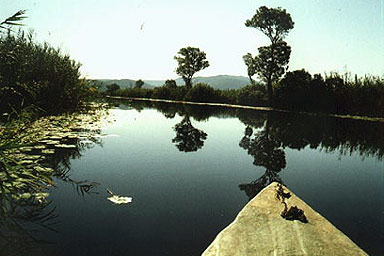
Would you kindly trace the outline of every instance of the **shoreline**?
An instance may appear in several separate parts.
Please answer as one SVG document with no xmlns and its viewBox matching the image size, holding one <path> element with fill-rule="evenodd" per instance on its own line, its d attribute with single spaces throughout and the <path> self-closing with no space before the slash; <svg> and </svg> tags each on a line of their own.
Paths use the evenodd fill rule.
<svg viewBox="0 0 384 256">
<path fill-rule="evenodd" d="M 249 106 L 233 104 L 223 103 L 210 103 L 200 102 L 182 101 L 162 99 L 142 98 L 129 97 L 115 96 L 106 96 L 106 98 L 122 100 L 146 101 L 153 102 L 158 102 L 176 104 L 185 104 L 192 105 L 209 106 L 224 107 L 231 108 L 246 109 L 262 111 L 269 111 L 289 113 L 294 113 L 306 115 L 317 116 L 326 116 L 345 119 L 360 120 L 364 121 L 379 122 L 384 122 L 384 117 L 375 117 L 363 116 L 353 115 L 331 114 L 323 113 L 305 112 L 285 110 L 280 109 L 276 109 L 269 107 L 263 107 Z"/>
</svg>

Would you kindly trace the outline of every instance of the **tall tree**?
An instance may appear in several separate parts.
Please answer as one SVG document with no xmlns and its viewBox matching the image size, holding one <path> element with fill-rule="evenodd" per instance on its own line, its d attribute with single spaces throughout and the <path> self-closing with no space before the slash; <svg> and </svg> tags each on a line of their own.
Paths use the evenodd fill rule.
<svg viewBox="0 0 384 256">
<path fill-rule="evenodd" d="M 272 103 L 273 95 L 273 91 L 272 82 L 277 79 L 285 72 L 285 68 L 289 62 L 290 48 L 283 40 L 290 30 L 294 28 L 294 23 L 289 13 L 287 13 L 285 9 L 280 8 L 270 8 L 263 6 L 257 10 L 255 15 L 251 19 L 247 19 L 244 26 L 256 28 L 266 35 L 271 40 L 271 45 L 266 47 L 259 47 L 259 55 L 255 58 L 257 58 L 256 72 L 266 80 L 267 84 L 268 94 L 270 103 Z"/>
<path fill-rule="evenodd" d="M 136 81 L 135 84 L 135 88 L 142 88 L 142 87 L 144 84 L 144 82 L 140 79 Z"/>
<path fill-rule="evenodd" d="M 166 87 L 174 89 L 177 88 L 177 84 L 175 80 L 171 79 L 167 79 L 169 80 L 166 80 L 164 84 Z"/>
<path fill-rule="evenodd" d="M 255 57 L 254 61 L 255 69 L 256 73 L 267 83 L 267 88 L 270 104 L 273 97 L 273 89 L 272 82 L 278 80 L 285 72 L 290 58 L 291 48 L 285 41 L 280 41 L 273 45 L 261 47 L 258 48 L 259 54 Z"/>
<path fill-rule="evenodd" d="M 120 86 L 118 84 L 114 83 L 112 84 L 110 84 L 106 86 L 107 90 L 106 91 L 107 94 L 110 94 L 115 92 L 119 90 L 120 90 Z"/>
<path fill-rule="evenodd" d="M 199 71 L 208 67 L 210 63 L 206 59 L 206 54 L 198 48 L 192 47 L 186 47 L 180 49 L 178 53 L 174 58 L 178 63 L 178 67 L 176 69 L 176 73 L 181 76 L 185 82 L 187 88 L 190 89 L 192 86 L 192 78 L 195 73 Z"/>
<path fill-rule="evenodd" d="M 247 54 L 243 56 L 243 60 L 245 64 L 247 67 L 247 73 L 249 78 L 252 85 L 254 84 L 254 80 L 252 78 L 256 73 L 256 66 L 255 59 L 252 55 L 251 53 L 247 53 Z"/>
<path fill-rule="evenodd" d="M 248 19 L 245 23 L 246 26 L 255 28 L 259 30 L 267 36 L 270 40 L 273 45 L 279 41 L 283 40 L 290 30 L 294 28 L 294 23 L 289 13 L 286 12 L 286 10 L 279 7 L 277 8 L 270 8 L 263 6 L 257 10 L 255 15 L 250 19 Z"/>
</svg>

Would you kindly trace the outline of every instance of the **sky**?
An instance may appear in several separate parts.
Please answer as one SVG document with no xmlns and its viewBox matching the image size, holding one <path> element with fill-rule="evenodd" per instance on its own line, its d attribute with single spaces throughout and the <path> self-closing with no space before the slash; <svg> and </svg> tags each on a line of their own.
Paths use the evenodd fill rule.
<svg viewBox="0 0 384 256">
<path fill-rule="evenodd" d="M 290 13 L 295 24 L 294 28 L 285 39 L 292 48 L 289 70 L 305 69 L 311 73 L 325 73 L 336 72 L 363 75 L 367 74 L 384 76 L 384 0 L 240 0 L 48 0 L 0 0 L 0 21 L 22 9 L 27 9 L 24 30 L 33 29 L 39 42 L 47 42 L 55 47 L 59 47 L 82 65 L 81 72 L 86 78 L 141 79 L 151 80 L 160 79 L 174 79 L 178 77 L 175 71 L 177 63 L 173 58 L 180 48 L 188 46 L 198 47 L 206 53 L 210 66 L 195 75 L 200 76 L 209 76 L 225 74 L 247 76 L 247 69 L 241 57 L 249 52 L 256 55 L 258 47 L 268 45 L 268 38 L 255 28 L 247 28 L 244 24 L 246 20 L 252 17 L 260 6 L 281 7 Z"/>
</svg>

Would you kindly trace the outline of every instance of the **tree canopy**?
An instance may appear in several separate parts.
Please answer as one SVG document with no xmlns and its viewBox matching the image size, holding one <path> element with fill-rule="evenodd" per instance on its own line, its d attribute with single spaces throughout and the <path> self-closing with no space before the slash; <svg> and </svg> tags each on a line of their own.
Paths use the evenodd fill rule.
<svg viewBox="0 0 384 256">
<path fill-rule="evenodd" d="M 192 88 L 192 78 L 195 73 L 208 67 L 210 63 L 206 59 L 206 54 L 198 48 L 192 47 L 186 47 L 180 49 L 178 53 L 174 58 L 178 63 L 178 67 L 176 69 L 176 73 L 181 76 L 185 82 L 187 88 Z"/>
<path fill-rule="evenodd" d="M 243 56 L 243 60 L 247 67 L 247 73 L 249 78 L 252 85 L 254 84 L 254 80 L 252 78 L 256 73 L 256 64 L 255 59 L 252 55 L 251 53 L 247 53 L 247 54 Z"/>
<path fill-rule="evenodd" d="M 144 84 L 144 82 L 140 79 L 135 82 L 135 87 L 138 88 L 142 88 L 142 87 Z"/>
<path fill-rule="evenodd" d="M 285 70 L 289 62 L 291 50 L 291 48 L 285 41 L 280 41 L 274 45 L 260 47 L 258 48 L 259 54 L 255 57 L 254 62 L 256 72 L 262 79 L 266 81 L 270 80 L 274 81 L 281 77 L 285 72 Z"/>
<path fill-rule="evenodd" d="M 281 40 L 283 40 L 289 31 L 294 28 L 294 23 L 289 13 L 286 12 L 286 10 L 279 7 L 277 8 L 270 8 L 263 6 L 257 10 L 255 15 L 250 19 L 246 20 L 245 25 L 248 27 L 253 27 L 259 30 L 266 35 L 270 39 L 272 44 L 276 43 Z"/>
<path fill-rule="evenodd" d="M 118 84 L 114 83 L 112 84 L 110 84 L 105 87 L 107 87 L 107 91 L 106 92 L 108 93 L 112 93 L 117 91 L 120 90 L 120 86 Z"/>
</svg>

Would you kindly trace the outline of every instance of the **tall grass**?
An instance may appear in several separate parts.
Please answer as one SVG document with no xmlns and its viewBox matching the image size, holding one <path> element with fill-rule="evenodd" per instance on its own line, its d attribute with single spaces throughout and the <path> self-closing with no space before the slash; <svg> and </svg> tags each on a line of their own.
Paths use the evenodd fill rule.
<svg viewBox="0 0 384 256">
<path fill-rule="evenodd" d="M 19 113 L 22 109 L 33 106 L 34 109 L 50 114 L 61 112 L 71 109 L 76 108 L 89 91 L 87 84 L 84 79 L 81 79 L 79 70 L 80 64 L 70 58 L 67 54 L 63 54 L 59 49 L 54 48 L 47 43 L 40 43 L 36 42 L 32 33 L 26 33 L 20 30 L 14 35 L 9 29 L 8 32 L 0 35 L 0 113 Z"/>
</svg>

